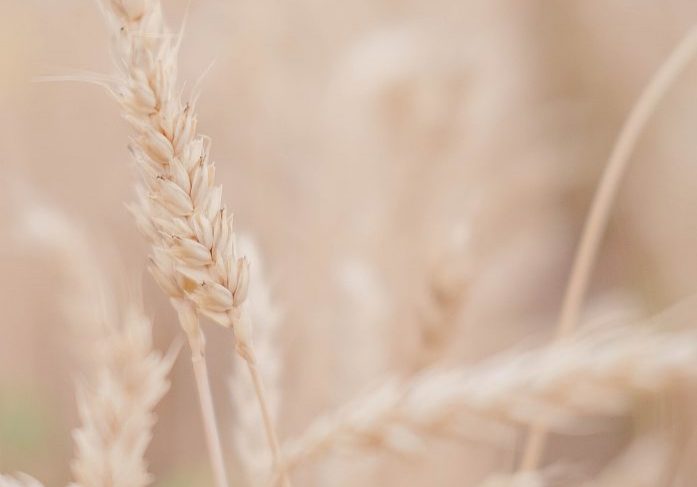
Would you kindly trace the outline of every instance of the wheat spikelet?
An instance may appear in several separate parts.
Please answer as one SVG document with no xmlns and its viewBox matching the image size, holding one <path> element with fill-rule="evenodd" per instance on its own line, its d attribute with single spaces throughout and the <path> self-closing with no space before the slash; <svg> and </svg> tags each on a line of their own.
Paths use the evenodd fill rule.
<svg viewBox="0 0 697 487">
<path fill-rule="evenodd" d="M 568 342 L 525 353 L 504 354 L 481 365 L 444 371 L 426 371 L 405 384 L 394 382 L 317 421 L 298 439 L 286 445 L 286 457 L 289 465 L 294 466 L 333 447 L 339 446 L 354 449 L 368 446 L 401 449 L 423 436 L 456 431 L 457 417 L 467 413 L 504 421 L 529 424 L 543 417 L 550 427 L 563 432 L 573 430 L 583 424 L 579 419 L 591 416 L 614 416 L 626 413 L 638 398 L 670 392 L 681 385 L 692 384 L 697 377 L 697 345 L 695 332 L 687 331 L 665 333 L 651 329 L 621 326 L 611 329 L 590 331 Z"/>
<path fill-rule="evenodd" d="M 22 473 L 18 473 L 13 476 L 7 475 L 0 475 L 0 487 L 43 487 L 42 483 L 30 476 L 26 474 Z"/>
</svg>

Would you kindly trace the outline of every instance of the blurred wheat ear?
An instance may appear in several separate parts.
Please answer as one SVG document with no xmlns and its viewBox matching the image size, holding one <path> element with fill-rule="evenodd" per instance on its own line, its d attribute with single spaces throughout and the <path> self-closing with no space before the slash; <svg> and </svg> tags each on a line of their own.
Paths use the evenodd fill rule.
<svg viewBox="0 0 697 487">
<path fill-rule="evenodd" d="M 645 126 L 663 98 L 697 53 L 697 26 L 694 26 L 674 49 L 649 82 L 632 109 L 619 134 L 604 170 L 585 223 L 563 299 L 557 327 L 557 339 L 562 340 L 568 337 L 578 325 L 581 308 L 588 288 L 591 275 L 601 241 L 607 226 L 614 199 L 627 168 L 634 148 Z M 523 451 L 519 467 L 521 471 L 535 470 L 540 462 L 546 440 L 546 428 L 543 421 L 530 428 Z"/>
<path fill-rule="evenodd" d="M 70 218 L 58 211 L 30 204 L 21 218 L 21 232 L 25 239 L 42 246 L 44 255 L 54 256 L 52 262 L 62 268 L 72 291 L 61 296 L 67 320 L 71 325 L 70 335 L 79 355 L 82 372 L 77 385 L 76 397 L 81 426 L 73 431 L 76 454 L 71 466 L 76 486 L 87 487 L 101 485 L 145 487 L 154 480 L 147 470 L 145 451 L 150 442 L 155 421 L 154 408 L 170 387 L 167 377 L 181 344 L 175 344 L 165 356 L 154 350 L 151 337 L 152 323 L 140 306 L 138 292 L 131 289 L 129 299 L 121 304 L 113 287 L 108 284 L 106 268 L 98 263 L 103 259 L 92 249 L 99 248 Z"/>
<path fill-rule="evenodd" d="M 480 365 L 444 370 L 427 370 L 407 381 L 394 381 L 318 420 L 299 438 L 285 445 L 289 466 L 295 467 L 332 449 L 351 451 L 370 449 L 387 449 L 399 452 L 418 449 L 427 437 L 457 437 L 481 443 L 499 443 L 504 436 L 486 424 L 532 425 L 544 420 L 549 429 L 563 433 L 593 431 L 597 419 L 619 417 L 628 413 L 645 401 L 658 397 L 674 397 L 675 390 L 690 390 L 697 382 L 697 337 L 693 329 L 662 330 L 651 322 L 593 328 L 559 343 L 526 352 L 517 351 L 501 354 Z M 464 421 L 474 416 L 479 421 Z"/>
</svg>

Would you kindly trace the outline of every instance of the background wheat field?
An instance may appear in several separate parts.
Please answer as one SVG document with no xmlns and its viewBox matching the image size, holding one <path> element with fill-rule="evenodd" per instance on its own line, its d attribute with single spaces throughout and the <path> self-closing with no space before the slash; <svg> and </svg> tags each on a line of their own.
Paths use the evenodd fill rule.
<svg viewBox="0 0 697 487">
<path fill-rule="evenodd" d="M 369 486 L 541 486 L 688 487 L 696 485 L 697 292 L 697 60 L 690 45 L 683 49 L 682 65 L 668 74 L 628 149 L 607 213 L 572 331 L 560 334 L 560 312 L 589 210 L 623 126 L 667 61 L 695 38 L 697 3 L 688 1 L 355 0 L 351 2 L 304 0 L 162 0 L 162 21 L 157 0 L 0 0 L 0 434 L 1 487 L 66 485 L 126 487 Z M 202 385 L 195 354 L 200 323 L 226 481 L 221 478 L 197 393 Z M 246 366 L 259 372 L 271 420 L 266 423 Z M 268 441 L 269 425 L 279 441 L 277 452 Z M 544 438 L 535 458 L 534 438 Z"/>
</svg>

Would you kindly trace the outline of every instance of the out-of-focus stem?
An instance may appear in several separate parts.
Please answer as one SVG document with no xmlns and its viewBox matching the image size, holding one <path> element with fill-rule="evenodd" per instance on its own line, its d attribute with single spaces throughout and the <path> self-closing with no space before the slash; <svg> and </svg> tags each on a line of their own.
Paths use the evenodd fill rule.
<svg viewBox="0 0 697 487">
<path fill-rule="evenodd" d="M 235 312 L 229 312 L 228 316 L 235 336 L 235 345 L 236 351 L 246 363 L 253 384 L 265 431 L 275 469 L 282 486 L 291 487 L 289 476 L 283 459 L 275 426 L 270 412 L 262 377 L 258 369 L 250 333 L 252 326 L 249 316 L 244 309 L 240 309 Z"/>
<path fill-rule="evenodd" d="M 283 487 L 291 487 L 289 477 L 282 457 L 278 438 L 269 409 L 264 387 L 253 353 L 249 360 L 245 359 L 254 387 L 258 400 L 267 438 L 275 466 L 279 473 L 281 483 Z"/>
<path fill-rule="evenodd" d="M 622 179 L 626 171 L 633 150 L 646 124 L 669 89 L 689 63 L 697 51 L 697 27 L 693 27 L 658 70 L 640 96 L 623 126 L 610 155 L 591 205 L 583 230 L 563 299 L 556 335 L 557 340 L 564 340 L 574 331 L 578 324 L 581 307 L 588 288 L 589 280 L 597 256 L 599 245 L 607 226 L 611 209 Z M 546 443 L 547 429 L 543 422 L 530 427 L 519 469 L 525 471 L 535 470 L 538 466 Z"/>
</svg>

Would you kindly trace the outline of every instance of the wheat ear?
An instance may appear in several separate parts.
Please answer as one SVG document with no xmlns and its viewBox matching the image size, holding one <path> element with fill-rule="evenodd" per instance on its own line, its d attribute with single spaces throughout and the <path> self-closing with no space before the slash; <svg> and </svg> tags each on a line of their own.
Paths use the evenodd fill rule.
<svg viewBox="0 0 697 487">
<path fill-rule="evenodd" d="M 82 424 L 73 434 L 76 447 L 76 457 L 71 466 L 75 480 L 75 485 L 83 487 L 105 486 L 120 487 L 145 487 L 152 481 L 144 459 L 144 454 L 152 436 L 152 428 L 155 422 L 154 408 L 169 388 L 167 376 L 177 352 L 177 347 L 173 348 L 167 356 L 163 357 L 152 349 L 150 321 L 136 305 L 128 305 L 120 326 L 107 329 L 102 342 L 97 344 L 99 354 L 94 378 L 78 388 L 77 400 Z"/>
<path fill-rule="evenodd" d="M 74 342 L 83 346 L 76 347 L 83 370 L 83 381 L 77 386 L 77 402 L 82 425 L 73 432 L 76 448 L 76 457 L 72 464 L 75 485 L 85 487 L 104 486 L 143 487 L 152 482 L 143 456 L 151 438 L 155 417 L 153 409 L 169 388 L 167 376 L 179 347 L 174 347 L 165 358 L 153 350 L 151 336 L 152 324 L 135 300 L 126 303 L 120 316 L 114 311 L 117 307 L 115 293 L 108 284 L 93 245 L 78 225 L 60 211 L 32 202 L 25 202 L 19 229 L 25 240 L 42 245 L 44 251 L 40 255 L 51 256 L 51 261 L 63 270 L 69 291 L 62 293 L 65 315 L 72 328 Z"/>
<path fill-rule="evenodd" d="M 150 187 L 153 181 L 168 181 L 169 167 L 175 167 L 185 172 L 188 184 L 187 193 L 192 190 L 189 175 L 182 162 L 169 162 L 161 152 L 158 159 L 152 147 L 173 151 L 172 144 L 177 141 L 189 151 L 190 159 L 203 158 L 204 144 L 200 139 L 197 146 L 183 145 L 184 141 L 193 144 L 195 117 L 187 115 L 190 107 L 182 108 L 173 91 L 176 80 L 176 44 L 164 23 L 159 3 L 150 1 L 130 2 L 110 0 L 106 12 L 114 31 L 114 51 L 121 78 L 111 89 L 124 109 L 126 118 L 136 130 L 137 135 L 131 149 L 142 175 L 138 189 L 141 205 L 130 207 L 140 228 L 149 238 L 153 246 L 149 269 L 162 288 L 169 296 L 181 326 L 188 338 L 202 417 L 205 437 L 216 487 L 227 487 L 228 483 L 205 360 L 205 340 L 199 325 L 198 316 L 182 288 L 181 280 L 177 279 L 166 240 L 178 237 L 178 233 L 161 229 L 169 224 L 176 225 L 181 222 L 168 208 L 168 200 L 154 187 Z M 198 166 L 199 193 L 201 198 L 207 197 L 208 175 L 214 170 L 201 162 Z M 173 123 L 172 117 L 178 117 L 178 127 L 163 128 L 164 123 Z M 168 190 L 175 191 L 180 186 L 170 185 Z M 179 201 L 181 194 L 169 198 Z M 215 202 L 211 201 L 210 208 L 214 211 Z M 153 222 L 157 217 L 159 224 Z"/>
<path fill-rule="evenodd" d="M 214 165 L 209 158 L 209 139 L 196 133 L 195 102 L 183 103 L 176 87 L 178 46 L 182 35 L 173 36 L 164 24 L 159 1 L 149 0 L 127 3 L 122 0 L 111 0 L 109 4 L 115 37 L 115 56 L 119 69 L 120 79 L 112 88 L 136 134 L 130 148 L 140 173 L 139 202 L 132 209 L 141 229 L 153 244 L 150 270 L 162 288 L 170 297 L 193 345 L 194 363 L 215 474 L 219 487 L 227 485 L 220 444 L 207 382 L 203 341 L 198 322 L 198 313 L 203 314 L 234 331 L 236 350 L 245 361 L 254 386 L 275 466 L 281 468 L 280 448 L 266 399 L 250 338 L 250 319 L 244 308 L 248 282 L 248 261 L 237 257 L 231 216 L 221 202 L 222 188 L 215 185 Z"/>
<path fill-rule="evenodd" d="M 318 420 L 298 439 L 285 444 L 285 457 L 290 468 L 337 446 L 356 449 L 370 446 L 400 450 L 413 446 L 420 436 L 446 434 L 458 431 L 458 418 L 468 414 L 509 422 L 529 424 L 546 417 L 547 424 L 561 432 L 572 432 L 581 425 L 578 421 L 585 417 L 614 416 L 624 414 L 642 397 L 671 392 L 677 385 L 691 385 L 697 378 L 697 342 L 693 331 L 660 332 L 645 326 L 622 326 L 614 328 L 588 330 L 584 335 L 530 352 L 505 353 L 480 365 L 444 371 L 427 371 L 404 383 L 392 383 Z M 470 436 L 473 431 L 465 430 L 465 434 Z"/>
<path fill-rule="evenodd" d="M 0 487 L 43 487 L 42 483 L 30 476 L 26 474 L 22 473 L 18 473 L 13 476 L 7 475 L 0 475 Z"/>
<path fill-rule="evenodd" d="M 195 119 L 189 106 L 182 107 L 174 92 L 176 80 L 176 40 L 164 24 L 159 2 L 148 0 L 105 0 L 104 13 L 113 31 L 115 60 L 119 69 L 119 78 L 109 87 L 124 110 L 126 118 L 137 133 L 130 147 L 141 175 L 138 188 L 139 204 L 130 207 L 139 227 L 151 241 L 153 248 L 149 269 L 162 289 L 168 294 L 189 343 L 207 446 L 216 487 L 227 487 L 228 483 L 205 361 L 205 340 L 199 325 L 198 316 L 184 290 L 183 278 L 176 275 L 173 248 L 167 243 L 181 238 L 183 228 L 188 228 L 176 209 L 177 204 L 192 206 L 193 191 L 201 204 L 204 199 L 208 208 L 207 217 L 219 211 L 219 204 L 211 193 L 210 183 L 214 166 L 206 162 L 204 141 L 199 137 L 194 141 Z M 185 190 L 171 180 L 174 173 L 179 175 L 177 181 L 185 185 Z M 192 168 L 196 173 L 195 189 L 189 172 Z M 199 218 L 210 231 L 210 218 Z M 179 150 L 180 157 L 174 160 L 175 145 Z M 177 231 L 169 227 L 181 227 Z"/>
<path fill-rule="evenodd" d="M 693 27 L 658 70 L 640 96 L 623 126 L 605 167 L 597 190 L 593 198 L 590 211 L 586 220 L 562 303 L 556 334 L 557 340 L 563 340 L 577 328 L 581 306 L 588 287 L 589 281 L 600 243 L 608 223 L 610 212 L 617 192 L 635 146 L 645 126 L 670 88 L 690 62 L 697 51 L 697 27 Z M 520 471 L 535 470 L 540 462 L 546 440 L 546 428 L 544 422 L 531 426 L 528 432 L 519 467 Z"/>
</svg>

